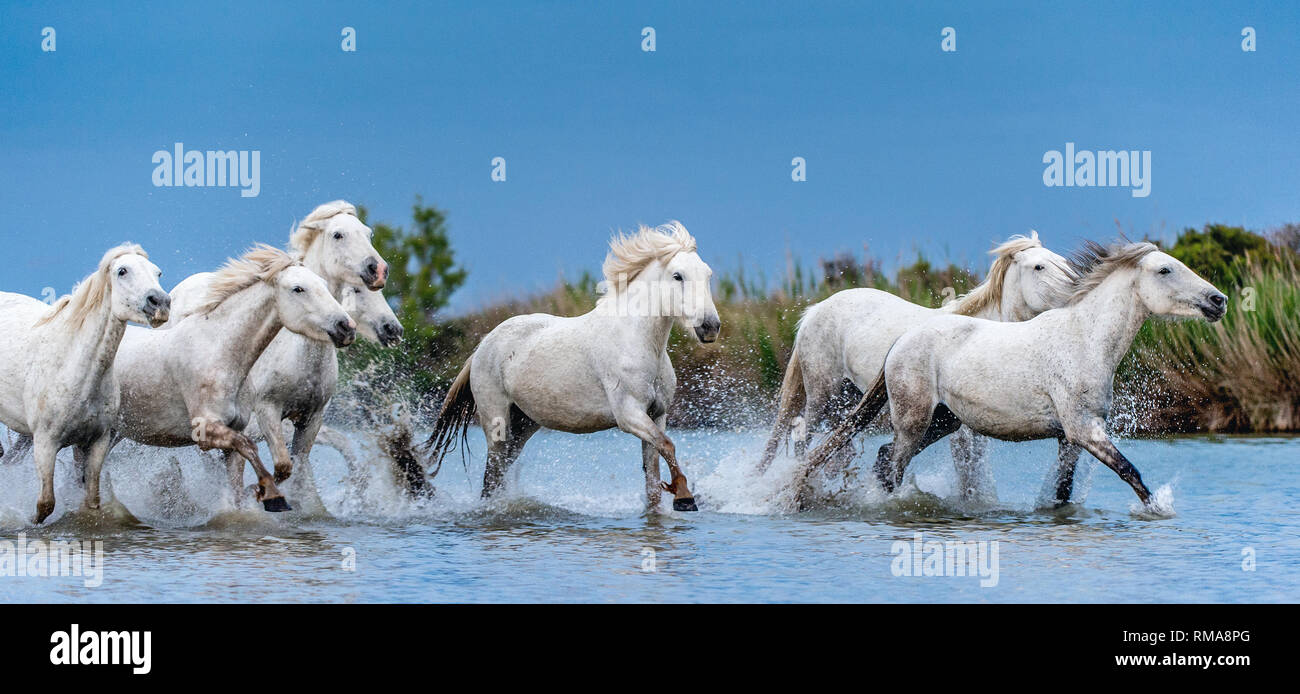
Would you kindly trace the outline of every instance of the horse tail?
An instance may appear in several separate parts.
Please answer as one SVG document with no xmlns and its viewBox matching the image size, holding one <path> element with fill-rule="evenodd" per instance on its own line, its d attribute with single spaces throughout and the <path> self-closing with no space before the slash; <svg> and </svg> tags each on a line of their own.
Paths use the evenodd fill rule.
<svg viewBox="0 0 1300 694">
<path fill-rule="evenodd" d="M 875 418 L 888 402 L 888 395 L 883 367 L 872 385 L 857 405 L 829 435 L 826 439 L 809 457 L 809 469 L 815 468 L 823 464 L 846 445 L 852 441 L 856 434 L 866 428 Z"/>
<path fill-rule="evenodd" d="M 797 346 L 792 352 L 784 374 L 779 396 L 777 417 L 758 468 L 759 473 L 764 472 L 770 465 L 782 443 L 791 430 L 793 421 L 805 407 L 807 398 L 804 387 L 801 362 L 800 363 Z"/>
<path fill-rule="evenodd" d="M 425 468 L 432 466 L 433 471 L 430 476 L 436 475 L 446 454 L 454 447 L 458 436 L 463 444 L 466 443 L 468 430 L 476 417 L 476 403 L 469 383 L 471 370 L 472 354 L 449 388 L 434 424 L 433 431 L 422 446 L 429 458 Z"/>
</svg>

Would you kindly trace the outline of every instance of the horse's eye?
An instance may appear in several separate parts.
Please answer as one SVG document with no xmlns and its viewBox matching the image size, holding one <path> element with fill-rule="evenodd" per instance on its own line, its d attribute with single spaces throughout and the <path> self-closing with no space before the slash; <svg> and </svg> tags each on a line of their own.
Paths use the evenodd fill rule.
<svg viewBox="0 0 1300 694">
<path fill-rule="evenodd" d="M 295 293 L 302 293 L 305 291 L 303 287 L 299 286 L 294 286 L 292 290 Z"/>
<path fill-rule="evenodd" d="M 1170 274 L 1172 270 L 1168 267 L 1164 267 L 1159 270 L 1159 274 L 1164 275 Z"/>
<path fill-rule="evenodd" d="M 1039 264 L 1034 267 L 1035 271 L 1041 271 L 1045 269 L 1045 265 Z"/>
<path fill-rule="evenodd" d="M 343 235 L 341 232 L 336 231 L 332 237 L 336 240 L 342 239 Z"/>
<path fill-rule="evenodd" d="M 683 281 L 683 278 L 681 274 L 677 272 L 673 273 L 673 279 L 677 281 Z"/>
<path fill-rule="evenodd" d="M 128 272 L 127 268 L 124 267 L 119 269 L 118 273 L 117 273 L 119 277 L 125 276 Z"/>
</svg>

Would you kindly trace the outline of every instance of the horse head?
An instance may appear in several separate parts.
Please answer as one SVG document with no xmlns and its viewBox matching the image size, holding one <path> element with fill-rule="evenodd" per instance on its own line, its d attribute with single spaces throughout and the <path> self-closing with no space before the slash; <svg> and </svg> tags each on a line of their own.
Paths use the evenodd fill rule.
<svg viewBox="0 0 1300 694">
<path fill-rule="evenodd" d="M 997 257 L 989 277 L 1000 275 L 1001 284 L 1000 303 L 1003 316 L 1019 320 L 1027 319 L 1045 311 L 1063 306 L 1068 301 L 1071 285 L 1068 260 L 1043 246 L 1039 240 L 1037 232 L 1031 230 L 1031 237 L 1015 236 L 994 250 Z"/>
<path fill-rule="evenodd" d="M 360 337 L 376 342 L 385 347 L 391 346 L 401 341 L 404 330 L 391 307 L 381 292 L 353 286 L 344 286 L 340 303 L 344 309 L 354 320 Z"/>
<path fill-rule="evenodd" d="M 275 304 L 283 326 L 291 331 L 318 341 L 330 341 L 337 347 L 347 346 L 355 340 L 356 324 L 330 292 L 325 280 L 302 265 L 291 265 L 276 273 L 272 282 L 276 292 Z"/>
<path fill-rule="evenodd" d="M 377 290 L 385 286 L 389 267 L 372 244 L 372 230 L 361 222 L 351 204 L 341 200 L 321 205 L 298 224 L 290 239 L 290 245 L 302 258 L 304 264 L 325 279 L 333 286 L 345 285 Z"/>
</svg>

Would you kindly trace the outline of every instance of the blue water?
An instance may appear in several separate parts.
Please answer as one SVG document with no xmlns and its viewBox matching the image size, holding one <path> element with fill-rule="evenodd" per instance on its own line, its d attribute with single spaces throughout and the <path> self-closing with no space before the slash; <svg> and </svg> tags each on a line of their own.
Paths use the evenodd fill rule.
<svg viewBox="0 0 1300 694">
<path fill-rule="evenodd" d="M 988 505 L 965 505 L 955 497 L 949 452 L 943 443 L 917 457 L 903 491 L 890 498 L 865 479 L 817 511 L 790 512 L 788 477 L 793 461 L 781 458 L 764 477 L 752 473 L 765 431 L 672 431 L 701 508 L 698 513 L 643 513 L 639 444 L 620 432 L 575 436 L 543 432 L 534 438 L 513 471 L 505 498 L 487 504 L 477 499 L 483 445 L 476 439 L 467 472 L 455 453 L 447 459 L 432 500 L 411 502 L 394 488 L 386 463 L 370 453 L 365 436 L 354 435 L 367 462 L 362 489 L 334 450 L 319 449 L 313 454 L 316 483 L 327 512 L 268 514 L 256 509 L 233 510 L 221 466 L 191 451 L 165 451 L 122 445 L 106 465 L 115 502 L 97 516 L 76 511 L 81 498 L 68 461 L 59 459 L 56 515 L 39 529 L 29 523 L 38 487 L 30 460 L 0 468 L 0 540 L 103 540 L 103 583 L 89 588 L 81 577 L 0 576 L 0 600 L 7 602 L 529 602 L 536 601 L 635 602 L 862 601 L 885 602 L 1277 602 L 1300 600 L 1300 514 L 1300 438 L 1188 438 L 1118 443 L 1174 513 L 1161 518 L 1142 512 L 1126 483 L 1084 454 L 1075 504 L 1061 511 L 1037 509 L 1055 442 L 991 443 L 997 501 Z M 924 541 L 997 542 L 997 583 L 985 588 L 977 576 L 896 576 L 897 540 L 910 545 L 919 531 Z M 885 439 L 872 436 L 865 445 L 871 451 Z"/>
</svg>

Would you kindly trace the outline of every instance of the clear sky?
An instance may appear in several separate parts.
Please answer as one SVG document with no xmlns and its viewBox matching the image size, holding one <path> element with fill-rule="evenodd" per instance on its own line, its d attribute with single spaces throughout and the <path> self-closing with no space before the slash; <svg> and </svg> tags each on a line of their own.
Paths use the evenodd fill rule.
<svg viewBox="0 0 1300 694">
<path fill-rule="evenodd" d="M 778 276 L 789 250 L 805 262 L 865 245 L 892 265 L 917 250 L 980 266 L 991 242 L 1034 228 L 1058 251 L 1116 231 L 1170 238 L 1181 228 L 1217 220 L 1263 230 L 1300 217 L 1300 3 L 691 2 L 148 3 L 2 2 L 0 6 L 0 225 L 10 258 L 0 289 L 39 295 L 46 285 L 66 293 L 109 246 L 128 239 L 143 244 L 165 272 L 164 286 L 214 266 L 256 240 L 284 244 L 292 221 L 323 201 L 342 198 L 370 207 L 372 219 L 408 224 L 415 195 L 448 211 L 454 249 L 471 274 L 452 307 L 459 311 L 599 267 L 610 230 L 678 218 L 698 237 L 702 256 L 721 271 L 744 263 Z M 1046 188 L 1043 155 L 1071 141 L 1080 149 L 1151 150 L 1151 195 L 1135 199 L 1126 188 Z M 261 195 L 244 199 L 235 188 L 154 187 L 152 157 L 180 141 L 189 149 L 260 150 Z M 956 28 L 957 52 L 941 52 L 942 28 Z M 491 181 L 491 159 L 506 158 L 506 182 Z M 642 52 L 642 27 L 656 28 L 656 52 Z M 1240 49 L 1245 25 L 1256 28 L 1257 51 Z M 807 181 L 791 181 L 793 157 L 806 159 Z M 344 26 L 356 28 L 357 51 L 341 50 Z M 54 53 L 40 50 L 45 26 L 56 29 Z"/>
</svg>

